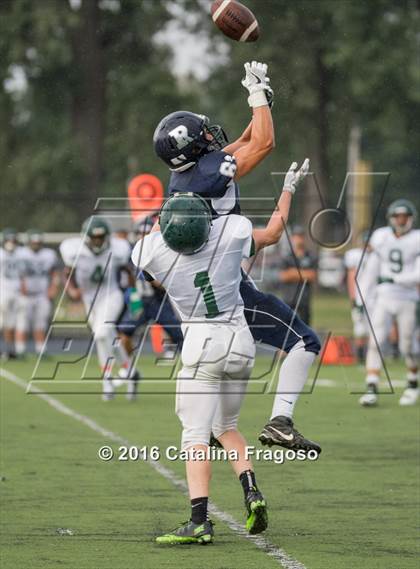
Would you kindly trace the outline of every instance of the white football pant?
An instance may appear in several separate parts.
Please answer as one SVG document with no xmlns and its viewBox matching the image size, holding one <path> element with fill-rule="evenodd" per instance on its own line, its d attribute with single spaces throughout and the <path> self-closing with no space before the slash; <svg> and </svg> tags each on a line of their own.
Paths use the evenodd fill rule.
<svg viewBox="0 0 420 569">
<path fill-rule="evenodd" d="M 30 329 L 35 330 L 46 331 L 49 324 L 51 312 L 51 302 L 47 296 L 41 294 L 32 296 L 24 295 L 19 296 L 17 304 L 16 327 L 16 331 L 23 333 L 27 333 Z"/>
<path fill-rule="evenodd" d="M 124 297 L 121 290 L 117 289 L 116 290 L 98 295 L 95 299 L 90 301 L 84 298 L 85 307 L 88 314 L 88 322 L 92 330 L 94 337 L 94 341 L 97 349 L 99 362 L 102 369 L 111 368 L 114 357 L 122 365 L 130 361 L 118 338 L 116 324 L 124 306 Z"/>
<path fill-rule="evenodd" d="M 366 365 L 367 370 L 377 370 L 381 369 L 382 363 L 376 341 L 381 349 L 384 346 L 391 330 L 393 319 L 397 321 L 399 337 L 399 348 L 400 352 L 405 358 L 407 368 L 415 368 L 418 364 L 418 354 L 413 352 L 414 344 L 413 340 L 416 332 L 416 302 L 409 300 L 385 299 L 378 299 L 375 304 L 371 318 L 374 335 L 370 334 Z"/>
<path fill-rule="evenodd" d="M 194 322 L 183 325 L 184 341 L 182 352 L 183 367 L 178 376 L 177 383 L 176 412 L 183 426 L 182 441 L 182 449 L 200 444 L 208 446 L 211 432 L 217 437 L 230 430 L 236 430 L 239 412 L 255 359 L 255 343 L 242 313 L 229 323 Z"/>
<path fill-rule="evenodd" d="M 16 318 L 18 297 L 18 293 L 14 292 L 6 292 L 5 290 L 1 290 L 0 297 L 0 330 L 9 329 L 14 329 L 16 324 Z"/>
</svg>

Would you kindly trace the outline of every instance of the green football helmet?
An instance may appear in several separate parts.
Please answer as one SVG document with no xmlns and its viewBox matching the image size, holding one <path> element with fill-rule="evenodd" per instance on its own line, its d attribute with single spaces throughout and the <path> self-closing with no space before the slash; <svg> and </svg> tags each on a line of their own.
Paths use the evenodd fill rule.
<svg viewBox="0 0 420 569">
<path fill-rule="evenodd" d="M 12 251 L 17 247 L 18 243 L 18 234 L 16 229 L 12 228 L 8 227 L 10 228 L 5 228 L 2 232 L 2 244 L 5 250 L 10 252 Z"/>
<path fill-rule="evenodd" d="M 160 211 L 159 218 L 160 227 L 164 241 L 169 248 L 178 253 L 189 255 L 196 253 L 204 247 L 208 240 L 212 222 L 212 216 L 210 208 L 205 200 L 196 194 L 191 192 L 187 193 L 175 193 L 164 203 Z"/>
<path fill-rule="evenodd" d="M 109 247 L 111 230 L 110 227 L 105 219 L 97 216 L 92 216 L 85 221 L 82 227 L 82 231 L 85 237 L 86 244 L 93 253 L 97 255 L 103 252 Z"/>
<path fill-rule="evenodd" d="M 387 212 L 387 219 L 394 232 L 400 235 L 404 234 L 410 231 L 417 216 L 417 211 L 413 203 L 406 199 L 397 199 L 389 205 Z M 398 222 L 398 216 L 401 214 L 407 216 L 404 223 Z"/>
</svg>

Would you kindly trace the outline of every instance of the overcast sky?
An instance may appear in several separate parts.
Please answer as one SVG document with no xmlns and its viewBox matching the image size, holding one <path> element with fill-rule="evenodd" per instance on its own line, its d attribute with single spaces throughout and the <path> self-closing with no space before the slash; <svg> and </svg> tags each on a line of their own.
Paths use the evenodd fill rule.
<svg viewBox="0 0 420 569">
<path fill-rule="evenodd" d="M 188 31 L 188 26 L 193 26 L 197 23 L 197 19 L 193 14 L 183 11 L 181 7 L 175 3 L 171 3 L 170 10 L 175 19 L 170 21 L 164 29 L 156 35 L 156 42 L 168 45 L 172 49 L 174 56 L 174 74 L 182 76 L 192 74 L 201 80 L 205 80 L 208 76 L 211 68 L 219 63 L 225 61 L 229 51 L 228 43 L 223 41 L 217 42 L 211 42 L 208 35 L 202 32 L 198 34 L 193 34 Z M 208 0 L 198 0 L 208 8 L 210 17 L 209 3 Z"/>
<path fill-rule="evenodd" d="M 196 18 L 193 14 L 184 12 L 176 2 L 171 2 L 170 11 L 174 17 L 163 30 L 157 33 L 155 39 L 158 44 L 167 44 L 173 52 L 173 73 L 181 77 L 191 74 L 200 80 L 206 80 L 212 67 L 225 61 L 230 50 L 226 41 L 210 42 L 209 36 L 204 33 L 194 34 L 188 31 L 188 26 L 196 25 Z M 4 83 L 6 91 L 13 93 L 17 96 L 26 90 L 27 84 L 25 73 L 22 67 L 13 64 L 9 69 L 9 76 Z M 102 10 L 118 11 L 120 7 L 120 0 L 102 0 L 101 5 Z M 73 10 L 79 10 L 82 0 L 68 0 Z M 197 0 L 208 7 L 208 0 Z"/>
</svg>

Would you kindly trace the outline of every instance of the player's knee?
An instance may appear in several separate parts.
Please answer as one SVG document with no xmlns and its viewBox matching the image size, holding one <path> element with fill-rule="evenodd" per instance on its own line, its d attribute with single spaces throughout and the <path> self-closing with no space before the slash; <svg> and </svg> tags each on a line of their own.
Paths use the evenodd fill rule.
<svg viewBox="0 0 420 569">
<path fill-rule="evenodd" d="M 305 347 L 305 351 L 312 352 L 318 355 L 321 349 L 321 344 L 319 339 L 317 335 L 313 329 L 307 326 L 305 332 L 302 338 Z"/>
<path fill-rule="evenodd" d="M 236 416 L 234 417 L 228 418 L 219 423 L 213 424 L 212 429 L 213 434 L 215 437 L 217 439 L 227 432 L 230 431 L 236 431 L 237 429 L 238 417 Z"/>
<path fill-rule="evenodd" d="M 125 323 L 118 324 L 117 327 L 117 331 L 122 334 L 126 336 L 132 337 L 135 333 L 136 327 L 134 324 L 130 324 L 129 322 L 123 322 Z"/>
<path fill-rule="evenodd" d="M 95 340 L 100 341 L 108 339 L 111 335 L 113 338 L 113 335 L 109 327 L 105 325 L 104 325 L 96 327 L 95 332 L 94 331 Z"/>
<path fill-rule="evenodd" d="M 204 428 L 194 427 L 185 427 L 182 432 L 181 449 L 183 450 L 200 445 L 208 446 L 210 438 L 210 431 Z"/>
</svg>

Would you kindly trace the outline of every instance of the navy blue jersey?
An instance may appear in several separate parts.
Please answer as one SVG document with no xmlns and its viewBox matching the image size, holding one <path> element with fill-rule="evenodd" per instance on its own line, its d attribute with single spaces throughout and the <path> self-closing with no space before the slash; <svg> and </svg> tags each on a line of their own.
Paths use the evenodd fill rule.
<svg viewBox="0 0 420 569">
<path fill-rule="evenodd" d="M 251 333 L 256 341 L 268 344 L 276 348 L 289 352 L 298 341 L 302 340 L 307 351 L 318 353 L 320 349 L 320 343 L 314 331 L 302 321 L 292 309 L 282 301 L 274 296 L 260 292 L 246 275 L 242 272 L 243 276 L 240 287 L 240 291 L 244 304 L 244 311 Z M 236 162 L 234 157 L 222 151 L 213 151 L 199 159 L 194 166 L 183 172 L 173 172 L 169 182 L 169 193 L 182 192 L 194 192 L 204 197 L 211 207 L 214 218 L 221 215 L 240 214 L 239 195 L 239 189 L 233 178 L 236 172 Z"/>
<path fill-rule="evenodd" d="M 240 214 L 239 193 L 239 189 L 233 178 L 236 172 L 236 162 L 233 156 L 222 151 L 213 151 L 201 157 L 194 166 L 183 172 L 173 172 L 170 179 L 168 188 L 170 194 L 177 192 L 194 192 L 206 199 L 212 209 L 213 217 L 230 214 Z"/>
</svg>

